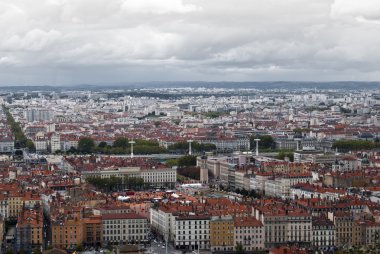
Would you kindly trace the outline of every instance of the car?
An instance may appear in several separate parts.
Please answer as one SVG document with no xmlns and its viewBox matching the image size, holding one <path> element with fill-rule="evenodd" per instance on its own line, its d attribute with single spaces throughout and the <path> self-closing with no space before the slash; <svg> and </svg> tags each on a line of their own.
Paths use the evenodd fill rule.
<svg viewBox="0 0 380 254">
<path fill-rule="evenodd" d="M 162 249 L 165 249 L 165 246 L 163 244 Z"/>
<path fill-rule="evenodd" d="M 156 245 L 159 247 L 162 245 L 158 244 Z"/>
<path fill-rule="evenodd" d="M 155 241 L 154 239 L 154 243 L 157 243 L 156 239 Z"/>
</svg>

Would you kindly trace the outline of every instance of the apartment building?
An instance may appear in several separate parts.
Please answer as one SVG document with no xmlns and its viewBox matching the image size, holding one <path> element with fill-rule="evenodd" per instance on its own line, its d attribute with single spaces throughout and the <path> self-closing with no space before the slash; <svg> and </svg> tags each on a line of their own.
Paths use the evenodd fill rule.
<svg viewBox="0 0 380 254">
<path fill-rule="evenodd" d="M 335 245 L 338 247 L 349 247 L 353 245 L 353 237 L 355 222 L 354 223 L 354 218 L 351 213 L 347 212 L 328 212 L 328 219 L 332 221 L 334 224 L 336 233 L 335 238 Z"/>
<path fill-rule="evenodd" d="M 212 251 L 230 251 L 234 250 L 235 243 L 234 240 L 234 221 L 231 215 L 225 216 L 212 216 L 210 222 L 210 243 Z"/>
<path fill-rule="evenodd" d="M 265 229 L 263 224 L 258 220 L 254 217 L 238 217 L 234 219 L 235 237 L 235 247 L 240 243 L 244 251 L 252 251 L 263 250 L 265 247 Z"/>
<path fill-rule="evenodd" d="M 286 208 L 268 206 L 266 207 L 254 207 L 253 212 L 254 216 L 263 223 L 265 230 L 265 248 L 270 248 L 287 243 L 297 243 L 301 246 L 310 246 L 312 239 L 312 216 L 308 213 L 297 209 L 289 210 Z"/>
<path fill-rule="evenodd" d="M 113 176 L 118 177 L 130 177 L 143 178 L 144 182 L 156 187 L 163 187 L 174 188 L 177 180 L 176 174 L 176 169 L 169 168 L 161 169 L 142 169 L 139 167 L 123 167 L 117 169 L 111 170 L 107 170 L 85 171 L 81 172 L 82 179 L 84 180 L 88 177 L 95 177 L 108 178 Z"/>
<path fill-rule="evenodd" d="M 335 245 L 335 233 L 336 235 L 334 223 L 328 219 L 324 217 L 313 217 L 312 226 L 313 237 L 312 238 L 312 244 L 314 247 L 321 248 L 331 247 Z"/>
<path fill-rule="evenodd" d="M 175 239 L 174 244 L 177 249 L 190 250 L 205 250 L 210 249 L 210 217 L 203 215 L 182 215 L 175 218 Z"/>
<path fill-rule="evenodd" d="M 73 213 L 71 214 L 63 214 L 51 220 L 51 227 L 52 237 L 51 236 L 52 243 L 51 241 L 52 246 L 57 248 L 73 250 L 78 245 L 83 244 L 83 224 L 80 213 Z"/>
<path fill-rule="evenodd" d="M 102 217 L 100 216 L 91 216 L 87 218 L 83 218 L 83 244 L 86 246 L 101 246 L 101 245 L 103 238 L 103 232 Z"/>
<path fill-rule="evenodd" d="M 103 243 L 142 243 L 148 241 L 148 220 L 144 217 L 140 215 L 133 213 L 124 213 L 120 214 L 102 214 L 103 236 Z"/>
<path fill-rule="evenodd" d="M 36 248 L 40 248 L 43 242 L 43 216 L 41 207 L 38 206 L 33 209 L 22 209 L 22 210 L 17 218 L 16 231 L 16 250 L 22 250 L 30 252 L 31 250 Z"/>
</svg>

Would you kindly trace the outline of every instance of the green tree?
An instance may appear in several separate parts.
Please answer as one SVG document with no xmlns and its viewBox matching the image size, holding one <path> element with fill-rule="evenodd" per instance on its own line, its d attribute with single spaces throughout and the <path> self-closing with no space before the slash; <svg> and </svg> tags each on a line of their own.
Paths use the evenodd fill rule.
<svg viewBox="0 0 380 254">
<path fill-rule="evenodd" d="M 286 156 L 287 157 L 288 157 L 290 161 L 292 161 L 293 163 L 294 159 L 294 153 L 290 151 L 282 150 L 281 150 L 278 155 L 277 158 L 281 160 L 284 160 Z"/>
<path fill-rule="evenodd" d="M 116 139 L 113 144 L 113 147 L 116 147 L 126 149 L 128 146 L 128 139 L 124 137 L 120 137 Z"/>
<path fill-rule="evenodd" d="M 98 146 L 99 148 L 103 148 L 107 147 L 107 142 L 103 141 L 99 143 Z"/>
<path fill-rule="evenodd" d="M 196 164 L 196 156 L 188 155 L 187 155 L 180 157 L 178 160 L 178 166 L 180 167 L 184 167 L 195 166 Z"/>
<path fill-rule="evenodd" d="M 93 152 L 95 147 L 95 143 L 93 139 L 88 137 L 81 137 L 78 143 L 78 151 L 82 153 L 91 153 Z"/>
<path fill-rule="evenodd" d="M 258 135 L 252 135 L 250 138 L 250 145 L 252 149 L 256 147 L 256 141 L 255 143 L 254 139 L 260 139 L 259 145 L 259 149 L 266 149 L 264 150 L 274 149 L 275 147 L 275 142 L 272 136 L 270 135 L 262 135 L 256 136 Z"/>
<path fill-rule="evenodd" d="M 244 250 L 243 245 L 241 243 L 237 243 L 235 247 L 236 251 L 236 253 L 240 254 L 244 254 L 245 253 Z"/>
<path fill-rule="evenodd" d="M 81 252 L 85 251 L 84 250 L 83 246 L 81 244 L 77 244 L 79 245 L 76 245 L 76 251 Z"/>
<path fill-rule="evenodd" d="M 35 152 L 36 150 L 35 146 L 32 140 L 31 139 L 27 139 L 26 142 L 26 146 L 30 152 Z"/>
<path fill-rule="evenodd" d="M 176 159 L 168 159 L 170 160 L 166 160 L 165 164 L 169 167 L 171 168 L 178 165 L 178 160 Z"/>
</svg>

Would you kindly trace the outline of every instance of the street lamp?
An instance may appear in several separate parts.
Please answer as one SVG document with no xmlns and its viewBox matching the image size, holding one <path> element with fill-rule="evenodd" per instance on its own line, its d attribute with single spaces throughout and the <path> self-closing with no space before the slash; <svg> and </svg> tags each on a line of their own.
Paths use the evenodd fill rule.
<svg viewBox="0 0 380 254">
<path fill-rule="evenodd" d="M 256 156 L 260 155 L 259 154 L 259 141 L 261 141 L 261 139 L 254 139 L 254 140 L 256 143 Z"/>
<path fill-rule="evenodd" d="M 131 146 L 131 157 L 132 159 L 134 155 L 133 152 L 133 146 L 136 142 L 132 140 L 133 141 L 129 141 L 129 143 Z"/>
<path fill-rule="evenodd" d="M 193 141 L 194 140 L 190 140 L 186 141 L 189 143 L 189 155 L 192 155 L 192 149 L 191 145 Z"/>
<path fill-rule="evenodd" d="M 294 140 L 296 141 L 296 151 L 300 151 L 300 141 L 303 139 L 299 138 L 295 138 Z"/>
</svg>

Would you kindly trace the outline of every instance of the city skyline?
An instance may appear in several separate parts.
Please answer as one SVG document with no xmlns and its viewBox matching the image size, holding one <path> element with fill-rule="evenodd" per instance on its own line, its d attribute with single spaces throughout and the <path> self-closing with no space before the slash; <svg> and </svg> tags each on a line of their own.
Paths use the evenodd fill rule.
<svg viewBox="0 0 380 254">
<path fill-rule="evenodd" d="M 327 0 L 311 1 L 302 0 L 276 1 L 255 1 L 241 0 L 240 4 L 227 0 L 220 1 L 180 0 L 155 1 L 151 0 L 128 0 L 112 1 L 96 0 L 88 1 L 58 0 L 16 1 L 4 0 L 0 5 L 0 26 L 2 30 L 0 49 L 0 86 L 17 85 L 65 85 L 123 83 L 158 81 L 349 81 L 380 81 L 380 73 L 376 68 L 380 55 L 376 53 L 380 38 L 377 33 L 380 25 L 380 1 Z"/>
</svg>

